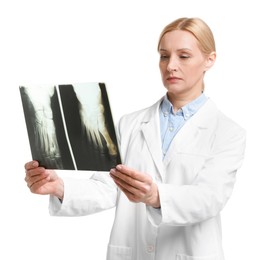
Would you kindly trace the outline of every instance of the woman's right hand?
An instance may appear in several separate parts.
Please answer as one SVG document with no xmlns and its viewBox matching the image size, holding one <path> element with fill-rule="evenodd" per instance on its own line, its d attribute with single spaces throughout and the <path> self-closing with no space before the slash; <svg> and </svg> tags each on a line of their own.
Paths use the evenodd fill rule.
<svg viewBox="0 0 264 260">
<path fill-rule="evenodd" d="M 36 161 L 31 161 L 26 163 L 24 167 L 25 169 L 26 177 L 25 175 L 25 180 L 27 184 L 28 187 L 32 193 L 44 195 L 52 195 L 57 197 L 62 200 L 63 199 L 64 191 L 64 187 L 63 180 L 58 176 L 54 170 L 48 170 L 43 167 L 40 167 L 38 162 Z"/>
</svg>

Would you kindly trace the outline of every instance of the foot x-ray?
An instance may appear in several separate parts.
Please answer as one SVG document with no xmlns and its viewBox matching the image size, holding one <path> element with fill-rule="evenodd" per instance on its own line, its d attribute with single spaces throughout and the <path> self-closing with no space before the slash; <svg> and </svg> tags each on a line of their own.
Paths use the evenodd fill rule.
<svg viewBox="0 0 264 260">
<path fill-rule="evenodd" d="M 49 169 L 84 170 L 107 171 L 121 162 L 112 115 L 106 88 L 105 83 L 86 83 L 82 84 L 57 85 L 49 86 L 19 86 L 27 128 L 32 157 L 33 159 L 39 161 L 41 165 Z"/>
</svg>

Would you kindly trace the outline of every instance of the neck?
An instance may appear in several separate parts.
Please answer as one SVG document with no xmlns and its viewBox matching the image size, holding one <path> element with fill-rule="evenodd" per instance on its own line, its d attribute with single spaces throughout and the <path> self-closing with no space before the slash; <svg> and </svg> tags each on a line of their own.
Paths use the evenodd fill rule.
<svg viewBox="0 0 264 260">
<path fill-rule="evenodd" d="M 185 97 L 184 96 L 176 95 L 176 96 L 171 93 L 167 93 L 168 98 L 169 100 L 172 104 L 175 112 L 187 104 L 199 97 L 202 93 L 203 92 L 199 92 L 199 93 L 189 96 Z"/>
</svg>

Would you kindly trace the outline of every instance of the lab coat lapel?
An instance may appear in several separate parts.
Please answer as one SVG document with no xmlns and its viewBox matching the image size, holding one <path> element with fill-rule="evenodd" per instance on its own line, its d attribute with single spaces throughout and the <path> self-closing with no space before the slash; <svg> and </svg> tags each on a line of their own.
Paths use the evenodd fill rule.
<svg viewBox="0 0 264 260">
<path fill-rule="evenodd" d="M 209 99 L 199 110 L 195 115 L 187 121 L 174 138 L 165 157 L 163 161 L 165 167 L 171 160 L 175 155 L 175 153 L 185 150 L 190 147 L 194 139 L 200 138 L 201 135 L 211 127 L 211 122 L 212 122 L 211 118 L 215 117 L 217 109 L 214 103 Z M 191 152 L 193 151 L 188 151 Z"/>
<path fill-rule="evenodd" d="M 146 115 L 143 121 L 142 125 L 142 129 L 143 135 L 149 151 L 156 166 L 160 176 L 162 180 L 164 176 L 164 172 L 162 160 L 161 140 L 160 133 L 159 112 L 159 107 L 160 101 L 156 103 Z"/>
</svg>

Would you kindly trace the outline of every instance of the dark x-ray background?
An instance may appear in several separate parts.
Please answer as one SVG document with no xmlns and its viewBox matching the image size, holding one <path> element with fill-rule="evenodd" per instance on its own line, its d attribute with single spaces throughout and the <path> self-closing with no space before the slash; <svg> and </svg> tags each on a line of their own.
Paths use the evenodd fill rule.
<svg viewBox="0 0 264 260">
<path fill-rule="evenodd" d="M 107 171 L 121 162 L 113 120 L 105 83 L 84 83 L 78 84 L 58 85 L 58 89 L 54 86 L 20 86 L 20 90 L 32 156 L 33 160 L 38 160 L 41 165 L 49 169 L 74 170 Z"/>
</svg>

